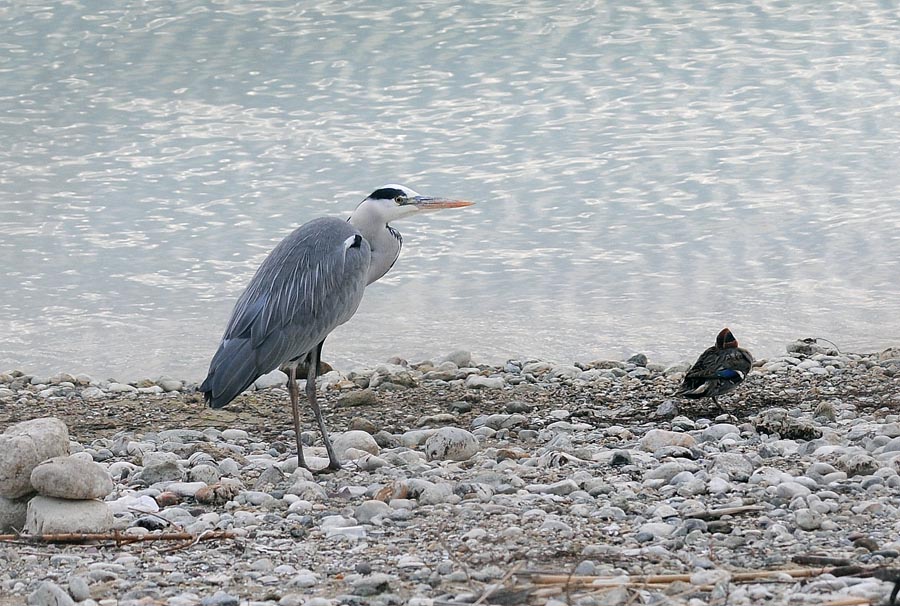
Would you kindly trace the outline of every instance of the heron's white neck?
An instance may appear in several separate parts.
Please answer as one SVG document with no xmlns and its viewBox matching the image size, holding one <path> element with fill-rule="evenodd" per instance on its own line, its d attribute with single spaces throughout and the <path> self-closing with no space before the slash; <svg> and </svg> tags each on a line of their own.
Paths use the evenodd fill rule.
<svg viewBox="0 0 900 606">
<path fill-rule="evenodd" d="M 385 275 L 393 265 L 399 255 L 402 243 L 399 232 L 392 231 L 382 217 L 378 216 L 378 213 L 365 209 L 361 206 L 351 215 L 349 222 L 358 229 L 369 245 L 371 250 L 371 257 L 367 280 L 368 285 Z"/>
</svg>

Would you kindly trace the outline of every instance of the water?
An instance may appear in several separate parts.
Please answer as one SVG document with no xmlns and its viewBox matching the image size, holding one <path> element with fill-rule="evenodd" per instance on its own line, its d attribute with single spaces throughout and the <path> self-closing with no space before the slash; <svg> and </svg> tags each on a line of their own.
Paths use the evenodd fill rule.
<svg viewBox="0 0 900 606">
<path fill-rule="evenodd" d="M 478 206 L 399 221 L 405 247 L 392 273 L 369 289 L 357 316 L 327 340 L 325 358 L 341 367 L 372 364 L 398 353 L 414 360 L 464 347 L 488 362 L 524 354 L 564 362 L 645 353 L 658 362 L 693 359 L 726 324 L 757 357 L 778 354 L 793 337 L 826 336 L 845 350 L 876 349 L 900 342 L 900 170 L 900 56 L 895 9 L 880 2 L 620 3 L 495 3 L 318 1 L 315 6 L 273 0 L 155 3 L 132 0 L 45 3 L 23 0 L 0 8 L 0 332 L 0 367 L 40 373 L 64 370 L 129 380 L 162 374 L 201 380 L 235 299 L 269 249 L 295 226 L 317 215 L 345 216 L 368 192 L 387 182 L 405 183 L 420 191 L 475 200 Z"/>
</svg>

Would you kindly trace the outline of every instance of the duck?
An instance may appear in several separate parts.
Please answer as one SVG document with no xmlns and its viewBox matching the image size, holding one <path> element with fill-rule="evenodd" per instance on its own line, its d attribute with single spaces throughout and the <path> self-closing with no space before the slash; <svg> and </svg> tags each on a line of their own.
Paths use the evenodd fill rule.
<svg viewBox="0 0 900 606">
<path fill-rule="evenodd" d="M 754 359 L 750 352 L 740 347 L 732 331 L 726 327 L 717 334 L 715 345 L 705 350 L 687 372 L 678 394 L 686 398 L 695 399 L 710 397 L 716 406 L 724 410 L 716 398 L 731 391 L 744 381 L 752 366 Z"/>
</svg>

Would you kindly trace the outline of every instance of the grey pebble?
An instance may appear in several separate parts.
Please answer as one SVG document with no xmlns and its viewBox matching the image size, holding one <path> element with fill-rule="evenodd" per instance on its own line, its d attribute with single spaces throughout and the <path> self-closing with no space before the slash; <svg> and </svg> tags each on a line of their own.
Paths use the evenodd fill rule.
<svg viewBox="0 0 900 606">
<path fill-rule="evenodd" d="M 217 591 L 211 596 L 203 597 L 200 602 L 201 606 L 239 606 L 240 602 L 239 598 L 222 591 Z"/>
<path fill-rule="evenodd" d="M 28 595 L 27 604 L 34 606 L 74 606 L 75 603 L 72 597 L 56 584 L 50 581 L 42 581 L 34 591 Z"/>
<path fill-rule="evenodd" d="M 68 584 L 68 592 L 75 602 L 82 602 L 92 597 L 89 586 L 85 578 L 79 575 L 70 575 L 67 580 Z"/>
</svg>

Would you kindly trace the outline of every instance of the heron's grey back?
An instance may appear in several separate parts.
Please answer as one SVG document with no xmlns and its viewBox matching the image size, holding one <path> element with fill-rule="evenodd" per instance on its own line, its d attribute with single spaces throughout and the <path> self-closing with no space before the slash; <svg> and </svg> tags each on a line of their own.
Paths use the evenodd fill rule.
<svg viewBox="0 0 900 606">
<path fill-rule="evenodd" d="M 337 218 L 320 218 L 309 222 L 294 231 L 278 244 L 260 266 L 236 304 L 220 345 L 211 363 L 208 377 L 200 387 L 212 407 L 224 406 L 262 375 L 293 359 L 305 355 L 322 341 L 332 330 L 352 317 L 359 305 L 364 291 L 371 254 L 368 243 L 352 225 Z"/>
</svg>

